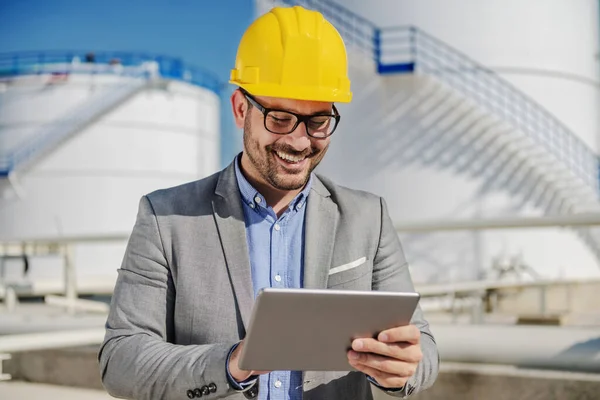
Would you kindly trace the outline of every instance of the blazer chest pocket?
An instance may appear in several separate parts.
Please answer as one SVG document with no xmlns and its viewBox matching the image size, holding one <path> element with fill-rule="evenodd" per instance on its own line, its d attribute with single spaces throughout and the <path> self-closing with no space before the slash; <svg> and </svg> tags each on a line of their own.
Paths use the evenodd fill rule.
<svg viewBox="0 0 600 400">
<path fill-rule="evenodd" d="M 370 290 L 371 284 L 369 277 L 372 270 L 371 263 L 366 257 L 362 257 L 348 263 L 334 267 L 329 270 L 328 283 L 328 288 L 345 288 L 361 290 Z M 365 278 L 362 280 L 368 280 L 368 288 L 360 286 L 367 286 L 356 281 L 361 280 L 361 278 Z"/>
</svg>

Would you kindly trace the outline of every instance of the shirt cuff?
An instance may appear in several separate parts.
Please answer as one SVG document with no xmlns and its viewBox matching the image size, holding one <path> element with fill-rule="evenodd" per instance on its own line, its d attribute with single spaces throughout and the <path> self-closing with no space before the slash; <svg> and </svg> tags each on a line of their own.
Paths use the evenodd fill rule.
<svg viewBox="0 0 600 400">
<path fill-rule="evenodd" d="M 227 357 L 226 364 L 226 373 L 228 382 L 233 389 L 239 391 L 244 391 L 248 389 L 254 385 L 257 381 L 258 377 L 255 375 L 251 376 L 245 380 L 241 382 L 237 382 L 231 375 L 229 371 L 229 364 L 230 358 L 233 352 L 237 347 L 240 343 L 236 343 L 230 350 Z"/>
<path fill-rule="evenodd" d="M 393 392 L 398 392 L 404 390 L 405 386 L 398 388 L 387 388 L 380 385 L 379 385 L 375 379 L 368 375 L 366 375 L 369 382 L 380 389 L 384 391 Z"/>
</svg>

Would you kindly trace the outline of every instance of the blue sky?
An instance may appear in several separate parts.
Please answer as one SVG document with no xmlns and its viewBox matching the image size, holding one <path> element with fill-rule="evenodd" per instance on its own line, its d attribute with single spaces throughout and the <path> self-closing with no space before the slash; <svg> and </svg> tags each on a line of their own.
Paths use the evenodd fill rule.
<svg viewBox="0 0 600 400">
<path fill-rule="evenodd" d="M 209 69 L 218 74 L 223 80 L 227 79 L 234 60 L 238 41 L 253 18 L 253 0 L 58 0 L 0 0 L 0 52 L 47 50 L 144 51 L 183 58 L 186 62 Z"/>
<path fill-rule="evenodd" d="M 99 51 L 132 51 L 179 57 L 188 63 L 207 69 L 215 73 L 225 82 L 234 63 L 238 43 L 243 33 L 254 17 L 254 0 L 0 0 L 0 53 L 23 51 L 70 50 Z M 224 141 L 224 147 L 222 152 L 223 164 L 228 164 L 230 158 L 239 148 L 240 139 L 227 110 L 222 118 Z"/>
</svg>

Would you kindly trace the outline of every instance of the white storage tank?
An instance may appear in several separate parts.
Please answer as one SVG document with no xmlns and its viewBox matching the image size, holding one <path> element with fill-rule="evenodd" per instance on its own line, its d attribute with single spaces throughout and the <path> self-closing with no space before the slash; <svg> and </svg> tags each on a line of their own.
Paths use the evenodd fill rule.
<svg viewBox="0 0 600 400">
<path fill-rule="evenodd" d="M 180 69 L 175 77 L 170 76 L 174 70 L 165 68 L 165 59 L 154 62 L 144 62 L 131 66 L 98 62 L 92 65 L 80 64 L 76 61 L 69 64 L 37 64 L 37 72 L 5 77 L 0 100 L 1 152 L 5 158 L 19 148 L 41 148 L 40 154 L 15 167 L 8 178 L 1 178 L 0 219 L 0 240 L 69 238 L 94 240 L 79 244 L 74 248 L 77 277 L 81 287 L 96 279 L 114 280 L 123 255 L 125 241 L 104 242 L 95 240 L 109 235 L 127 237 L 135 221 L 139 199 L 143 195 L 157 189 L 177 185 L 210 175 L 220 169 L 220 102 L 218 82 L 209 76 L 197 80 L 198 70 L 186 71 L 184 64 L 176 64 Z M 57 260 L 33 259 L 26 280 L 46 279 L 61 285 L 62 268 Z M 57 143 L 47 145 L 51 137 L 60 137 Z"/>
</svg>

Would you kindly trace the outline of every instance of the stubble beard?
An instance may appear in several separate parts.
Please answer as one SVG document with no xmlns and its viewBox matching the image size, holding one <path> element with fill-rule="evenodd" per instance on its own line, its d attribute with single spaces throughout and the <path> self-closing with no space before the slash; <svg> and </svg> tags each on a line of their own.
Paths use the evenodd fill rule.
<svg viewBox="0 0 600 400">
<path fill-rule="evenodd" d="M 309 179 L 312 172 L 319 164 L 327 151 L 329 145 L 321 149 L 312 146 L 301 152 L 296 151 L 288 145 L 274 143 L 263 148 L 261 148 L 257 140 L 253 138 L 251 124 L 247 116 L 244 123 L 243 140 L 245 152 L 249 160 L 264 181 L 273 187 L 278 190 L 285 191 L 299 190 L 305 186 Z M 282 173 L 278 172 L 282 167 L 275 159 L 274 151 L 281 151 L 290 154 L 300 156 L 307 156 L 309 163 L 308 169 L 301 173 Z"/>
</svg>

